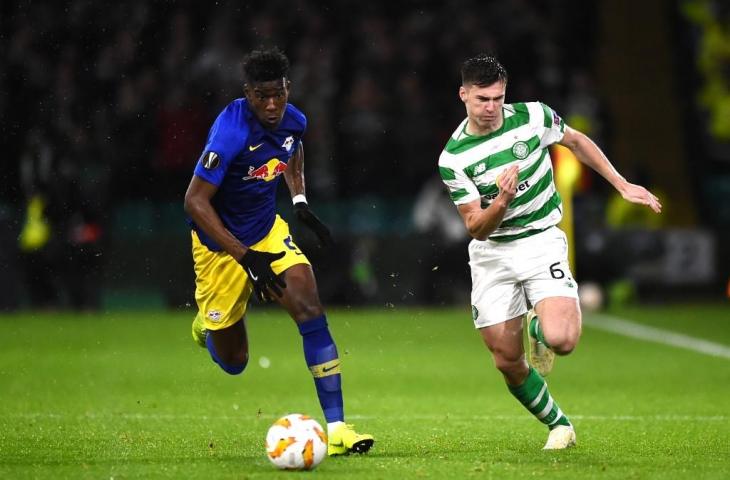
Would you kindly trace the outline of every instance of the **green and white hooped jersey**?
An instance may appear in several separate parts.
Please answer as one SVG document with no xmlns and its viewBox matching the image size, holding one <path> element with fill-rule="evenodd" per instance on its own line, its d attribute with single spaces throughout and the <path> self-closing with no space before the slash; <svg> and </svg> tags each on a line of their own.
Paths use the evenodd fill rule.
<svg viewBox="0 0 730 480">
<path fill-rule="evenodd" d="M 466 133 L 467 118 L 463 121 L 451 136 L 439 158 L 439 171 L 442 179 L 448 188 L 451 198 L 457 206 L 481 199 L 481 208 L 486 208 L 498 194 L 496 177 L 512 165 L 519 167 L 517 194 L 509 205 L 502 222 L 488 239 L 496 241 L 511 241 L 537 233 L 557 224 L 563 215 L 561 199 L 555 187 L 551 160 L 547 147 L 563 139 L 565 123 L 549 106 L 538 102 L 503 104 L 504 124 L 499 130 L 483 136 L 473 136 Z"/>
</svg>

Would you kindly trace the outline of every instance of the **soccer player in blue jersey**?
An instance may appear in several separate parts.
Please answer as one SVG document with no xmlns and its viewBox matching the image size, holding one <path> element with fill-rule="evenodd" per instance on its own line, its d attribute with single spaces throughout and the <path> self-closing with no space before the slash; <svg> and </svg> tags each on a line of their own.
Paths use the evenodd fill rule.
<svg viewBox="0 0 730 480">
<path fill-rule="evenodd" d="M 332 243 L 330 231 L 309 208 L 305 195 L 303 135 L 306 128 L 306 116 L 288 102 L 290 82 L 288 78 L 289 60 L 278 48 L 253 50 L 243 61 L 245 98 L 233 100 L 220 114 L 211 127 L 205 147 L 185 196 L 185 207 L 191 228 L 198 311 L 192 326 L 192 337 L 226 373 L 237 375 L 245 369 L 249 358 L 245 316 L 248 300 L 253 292 L 261 301 L 277 301 L 296 322 L 303 341 L 304 355 L 312 375 L 328 429 L 328 455 L 368 452 L 374 442 L 372 435 L 356 433 L 344 420 L 340 365 L 336 346 L 330 334 L 311 265 L 292 239 L 287 224 L 275 212 L 276 189 L 283 175 L 291 194 L 296 217 L 312 230 L 324 245 Z"/>
</svg>

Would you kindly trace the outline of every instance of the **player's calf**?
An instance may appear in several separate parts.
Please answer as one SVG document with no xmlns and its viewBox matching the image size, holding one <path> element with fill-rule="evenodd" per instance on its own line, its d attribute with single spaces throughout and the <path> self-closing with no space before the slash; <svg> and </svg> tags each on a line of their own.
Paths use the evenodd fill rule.
<svg viewBox="0 0 730 480">
<path fill-rule="evenodd" d="M 207 335 L 206 340 L 206 345 L 213 361 L 219 365 L 225 372 L 231 375 L 237 375 L 243 372 L 247 365 L 249 357 L 248 352 L 240 350 L 233 352 L 227 352 L 222 355 L 218 352 L 214 344 L 212 335 Z"/>
<path fill-rule="evenodd" d="M 344 420 L 344 415 L 341 385 L 341 376 L 340 361 L 336 347 L 329 331 L 325 315 L 321 315 L 298 324 L 299 329 L 303 342 L 303 348 L 306 362 L 312 374 L 320 404 L 328 424 Z"/>
<path fill-rule="evenodd" d="M 517 384 L 522 383 L 529 373 L 529 368 L 522 353 L 517 356 L 507 355 L 497 349 L 491 351 L 492 353 L 496 368 L 501 372 L 508 384 Z"/>
<path fill-rule="evenodd" d="M 512 384 L 508 384 L 508 389 L 517 400 L 536 418 L 551 430 L 564 426 L 572 428 L 572 425 L 551 395 L 548 389 L 545 381 L 534 368 L 530 368 L 529 372 L 524 381 L 517 385 Z"/>
</svg>

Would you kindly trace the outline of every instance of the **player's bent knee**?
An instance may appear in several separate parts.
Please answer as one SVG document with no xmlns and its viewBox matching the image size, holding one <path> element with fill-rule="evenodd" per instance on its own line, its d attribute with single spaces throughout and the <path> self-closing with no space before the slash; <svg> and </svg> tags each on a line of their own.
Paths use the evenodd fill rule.
<svg viewBox="0 0 730 480">
<path fill-rule="evenodd" d="M 220 366 L 222 370 L 231 375 L 238 375 L 242 373 L 245 369 L 248 363 L 248 355 L 245 355 L 243 359 L 239 359 L 239 361 L 234 361 L 230 363 L 222 361 L 215 362 Z"/>
<path fill-rule="evenodd" d="M 578 342 L 578 335 L 573 336 L 567 336 L 553 344 L 550 345 L 552 349 L 556 354 L 561 355 L 567 355 L 571 353 L 576 347 Z"/>
<path fill-rule="evenodd" d="M 210 354 L 212 360 L 217 364 L 227 373 L 233 375 L 237 375 L 243 372 L 247 365 L 249 358 L 247 347 L 245 341 L 243 345 L 232 348 L 230 345 L 226 347 L 218 348 L 214 344 L 213 336 L 210 334 L 206 336 L 206 346 Z"/>
<path fill-rule="evenodd" d="M 579 321 L 556 327 L 543 329 L 546 342 L 555 353 L 559 355 L 566 355 L 572 352 L 577 347 L 581 332 L 580 323 Z"/>
</svg>

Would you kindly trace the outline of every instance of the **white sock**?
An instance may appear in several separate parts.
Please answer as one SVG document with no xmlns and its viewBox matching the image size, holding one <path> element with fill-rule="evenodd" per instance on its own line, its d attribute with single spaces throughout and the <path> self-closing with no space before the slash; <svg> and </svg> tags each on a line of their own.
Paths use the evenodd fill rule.
<svg viewBox="0 0 730 480">
<path fill-rule="evenodd" d="M 333 431 L 341 425 L 345 425 L 343 421 L 335 421 L 337 422 L 333 422 L 327 423 L 327 432 L 328 436 L 332 434 Z"/>
</svg>

